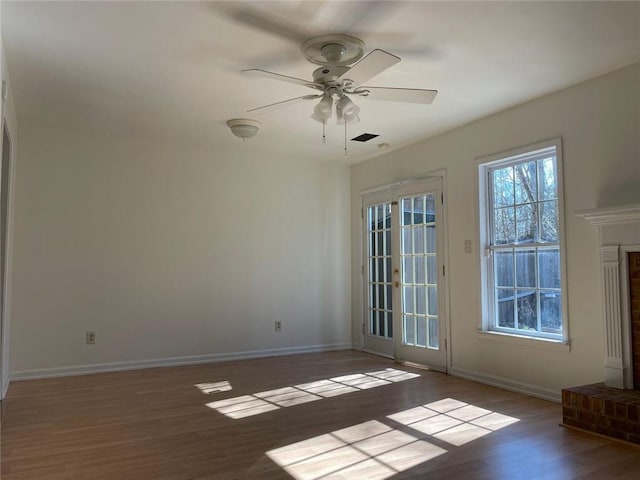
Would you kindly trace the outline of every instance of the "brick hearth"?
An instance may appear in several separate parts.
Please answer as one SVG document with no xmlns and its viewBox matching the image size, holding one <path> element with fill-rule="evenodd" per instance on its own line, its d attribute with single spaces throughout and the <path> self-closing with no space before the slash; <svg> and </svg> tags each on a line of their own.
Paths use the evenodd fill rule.
<svg viewBox="0 0 640 480">
<path fill-rule="evenodd" d="M 640 444 L 640 390 L 625 390 L 607 387 L 602 383 L 562 389 L 563 416 L 563 424 L 630 442 Z"/>
</svg>

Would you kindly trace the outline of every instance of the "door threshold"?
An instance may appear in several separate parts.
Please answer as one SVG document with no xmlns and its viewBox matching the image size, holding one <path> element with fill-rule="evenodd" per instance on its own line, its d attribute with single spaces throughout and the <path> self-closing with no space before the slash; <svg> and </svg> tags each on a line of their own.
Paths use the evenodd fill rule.
<svg viewBox="0 0 640 480">
<path fill-rule="evenodd" d="M 418 369 L 425 370 L 433 371 L 441 373 L 447 374 L 446 367 L 435 367 L 417 363 L 414 362 L 398 360 L 396 358 L 395 362 L 402 365 Z"/>
</svg>

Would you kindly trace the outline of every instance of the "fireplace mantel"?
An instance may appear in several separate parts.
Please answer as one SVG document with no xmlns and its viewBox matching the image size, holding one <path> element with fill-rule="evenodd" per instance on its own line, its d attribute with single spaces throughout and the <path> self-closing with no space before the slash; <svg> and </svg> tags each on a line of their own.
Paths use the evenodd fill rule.
<svg viewBox="0 0 640 480">
<path fill-rule="evenodd" d="M 583 218 L 598 227 L 600 240 L 599 244 L 601 278 L 601 288 L 605 341 L 605 385 L 611 387 L 633 389 L 631 329 L 629 305 L 629 282 L 627 258 L 628 252 L 640 250 L 640 204 L 577 211 L 576 215 Z"/>
<path fill-rule="evenodd" d="M 601 208 L 583 210 L 576 212 L 577 216 L 584 218 L 592 224 L 597 226 L 619 224 L 640 222 L 640 204 L 634 204 L 636 205 L 631 205 L 615 207 Z"/>
</svg>

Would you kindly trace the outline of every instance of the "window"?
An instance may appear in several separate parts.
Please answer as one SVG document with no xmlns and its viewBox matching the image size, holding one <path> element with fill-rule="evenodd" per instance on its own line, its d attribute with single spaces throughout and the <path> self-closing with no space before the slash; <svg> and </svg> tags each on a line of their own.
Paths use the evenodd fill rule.
<svg viewBox="0 0 640 480">
<path fill-rule="evenodd" d="M 484 247 L 483 274 L 483 326 L 485 330 L 558 340 L 566 340 L 564 296 L 563 289 L 561 177 L 560 176 L 559 141 L 538 146 L 524 152 L 514 152 L 483 160 L 480 165 L 481 217 L 481 239 Z"/>
</svg>

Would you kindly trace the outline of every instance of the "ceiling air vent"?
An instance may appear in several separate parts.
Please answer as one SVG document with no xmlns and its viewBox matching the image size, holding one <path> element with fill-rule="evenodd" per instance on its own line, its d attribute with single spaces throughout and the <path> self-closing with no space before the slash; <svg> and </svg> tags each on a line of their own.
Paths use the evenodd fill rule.
<svg viewBox="0 0 640 480">
<path fill-rule="evenodd" d="M 370 140 L 379 136 L 378 134 L 364 133 L 360 135 L 351 139 L 352 141 L 365 142 L 369 141 Z"/>
</svg>

